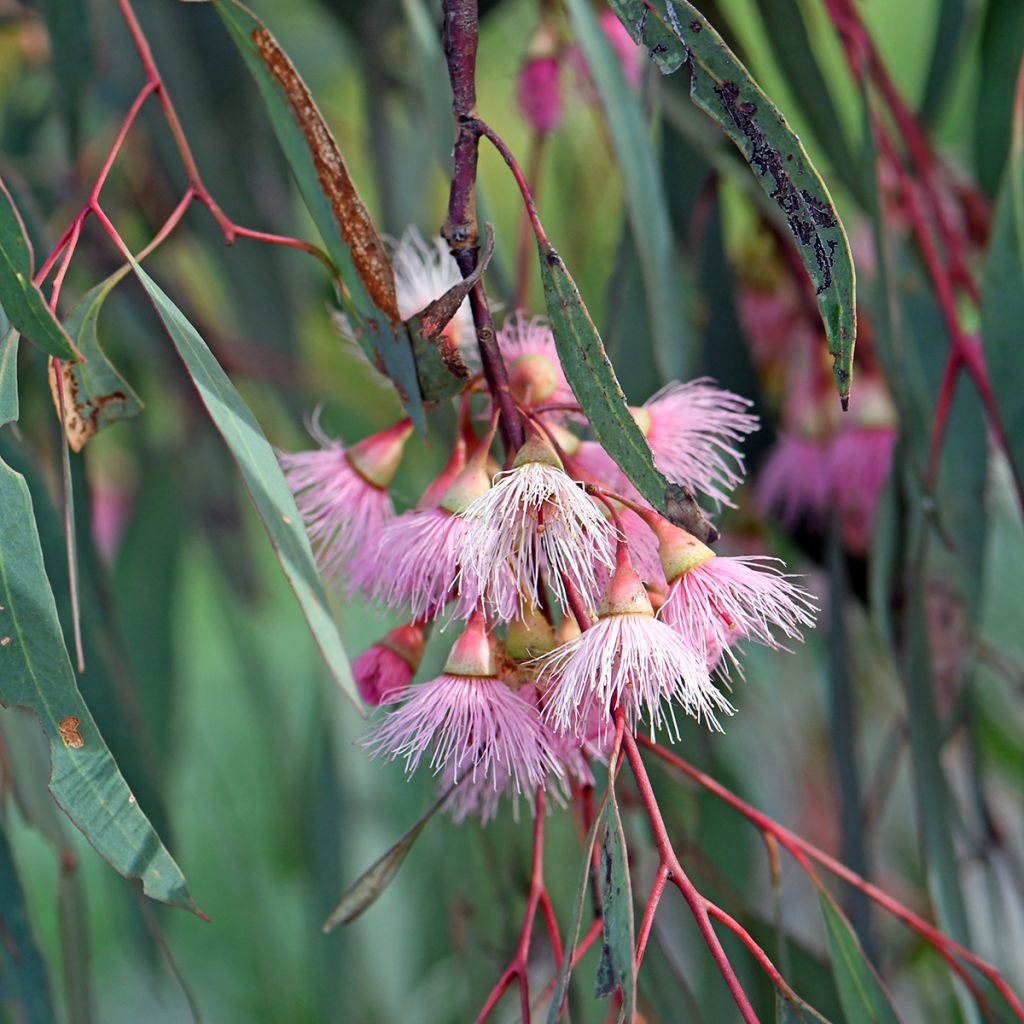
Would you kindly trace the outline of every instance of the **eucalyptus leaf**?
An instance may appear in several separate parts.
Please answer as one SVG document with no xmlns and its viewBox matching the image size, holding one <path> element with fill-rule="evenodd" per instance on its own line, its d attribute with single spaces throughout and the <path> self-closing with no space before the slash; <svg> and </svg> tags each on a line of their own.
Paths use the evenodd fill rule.
<svg viewBox="0 0 1024 1024">
<path fill-rule="evenodd" d="M 49 1024 L 55 1020 L 46 966 L 34 937 L 25 896 L 18 877 L 3 823 L 0 818 L 0 936 L 4 937 L 0 944 L 0 1009 L 6 1002 L 15 1012 L 15 1019 L 28 1024 Z"/>
<path fill-rule="evenodd" d="M 311 632 L 337 684 L 359 710 L 361 706 L 338 629 L 332 619 L 303 524 L 274 452 L 247 405 L 192 324 L 132 257 L 128 259 L 150 297 L 209 414 L 236 461 L 257 512 L 266 529 L 283 570 L 294 591 Z"/>
<path fill-rule="evenodd" d="M 445 804 L 452 792 L 453 786 L 439 798 L 431 807 L 405 834 L 362 874 L 344 894 L 322 926 L 322 932 L 328 933 L 341 924 L 347 924 L 354 920 L 373 904 L 394 878 L 412 846 L 428 822 Z"/>
<path fill-rule="evenodd" d="M 801 260 L 815 288 L 819 309 L 824 323 L 837 389 L 845 407 L 849 400 L 856 333 L 855 275 L 848 240 L 830 195 L 795 133 L 711 24 L 688 0 L 610 0 L 610 4 L 637 41 L 645 43 L 663 72 L 672 73 L 689 59 L 691 67 L 691 99 L 718 123 L 743 154 L 762 187 L 782 211 Z"/>
<path fill-rule="evenodd" d="M 62 359 L 73 360 L 78 356 L 66 332 L 49 308 L 38 286 L 33 283 L 33 261 L 32 250 L 19 213 L 5 184 L 0 179 L 0 303 L 11 325 L 47 354 Z"/>
<path fill-rule="evenodd" d="M 826 927 L 826 934 L 839 996 L 848 1024 L 898 1024 L 898 1018 L 889 997 L 876 973 L 865 957 L 853 930 L 827 891 L 820 890 L 819 900 Z"/>
<path fill-rule="evenodd" d="M 119 271 L 86 293 L 67 316 L 64 325 L 86 362 L 63 363 L 65 433 L 72 451 L 80 451 L 87 441 L 101 429 L 119 420 L 138 415 L 144 406 L 136 393 L 110 361 L 100 346 L 97 329 L 97 322 L 103 303 L 123 274 Z"/>
<path fill-rule="evenodd" d="M 560 361 L 570 385 L 593 430 L 606 450 L 645 498 L 668 518 L 704 541 L 714 540 L 718 533 L 705 518 L 691 492 L 667 480 L 655 467 L 651 450 L 633 418 L 596 328 L 572 278 L 557 252 L 548 244 L 539 249 L 542 281 L 548 313 Z"/>
<path fill-rule="evenodd" d="M 0 460 L 0 595 L 0 704 L 27 707 L 36 713 L 50 746 L 51 762 L 50 790 L 58 804 L 103 857 L 125 877 L 141 879 L 146 896 L 196 912 L 183 875 L 137 803 L 109 751 L 79 691 L 62 637 L 52 590 L 46 577 L 32 503 L 24 478 Z"/>
<path fill-rule="evenodd" d="M 681 299 L 681 290 L 663 181 L 641 102 L 627 81 L 618 58 L 599 24 L 590 0 L 567 0 L 566 4 L 574 32 L 596 86 L 623 181 L 624 198 L 642 274 L 653 346 L 662 372 L 669 378 L 685 377 L 692 366 L 692 347 L 688 341 Z"/>
<path fill-rule="evenodd" d="M 12 328 L 0 306 L 0 426 L 19 419 L 19 402 L 17 369 L 18 351 L 20 335 Z"/>
<path fill-rule="evenodd" d="M 343 280 L 359 328 L 358 337 L 372 359 L 378 359 L 398 390 L 411 418 L 421 431 L 426 427 L 411 338 L 399 315 L 393 269 L 385 247 L 357 192 L 336 140 L 297 70 L 265 25 L 237 0 L 220 0 L 214 7 L 225 22 L 259 88 L 272 125 L 306 205 Z"/>
</svg>

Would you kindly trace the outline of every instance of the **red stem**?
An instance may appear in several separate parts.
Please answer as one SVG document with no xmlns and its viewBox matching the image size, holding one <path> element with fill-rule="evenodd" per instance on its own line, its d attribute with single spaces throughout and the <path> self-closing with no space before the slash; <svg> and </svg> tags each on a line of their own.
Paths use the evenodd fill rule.
<svg viewBox="0 0 1024 1024">
<path fill-rule="evenodd" d="M 638 742 L 668 764 L 715 795 L 766 833 L 770 835 L 808 871 L 807 858 L 816 861 L 834 875 L 864 893 L 875 902 L 903 922 L 944 956 L 948 964 L 955 954 L 978 971 L 990 982 L 1009 1004 L 1018 1020 L 1024 1022 L 1024 1006 L 997 969 L 946 935 L 908 908 L 819 848 L 748 804 L 714 779 L 658 744 L 642 736 L 637 736 Z"/>
</svg>

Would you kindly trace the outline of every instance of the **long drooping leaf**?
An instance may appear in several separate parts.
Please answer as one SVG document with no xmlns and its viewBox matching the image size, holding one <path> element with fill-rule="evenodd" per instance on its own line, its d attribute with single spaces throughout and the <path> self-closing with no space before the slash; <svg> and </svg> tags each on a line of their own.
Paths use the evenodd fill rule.
<svg viewBox="0 0 1024 1024">
<path fill-rule="evenodd" d="M 685 376 L 692 365 L 692 354 L 688 346 L 682 305 L 680 301 L 681 289 L 662 178 L 639 98 L 626 80 L 619 61 L 599 24 L 589 0 L 566 0 L 574 32 L 595 83 L 623 181 L 625 202 L 642 272 L 652 340 L 662 372 L 671 379 Z"/>
<path fill-rule="evenodd" d="M 51 755 L 50 790 L 59 805 L 103 857 L 125 877 L 141 879 L 145 893 L 156 899 L 192 910 L 196 909 L 182 874 L 125 783 L 78 690 L 59 625 L 53 594 L 45 573 L 32 504 L 24 478 L 0 460 L 0 606 L 0 704 L 27 707 L 36 713 L 49 742 Z"/>
<path fill-rule="evenodd" d="M 143 408 L 141 400 L 109 360 L 99 344 L 97 322 L 103 303 L 116 283 L 123 277 L 123 271 L 119 271 L 86 293 L 66 318 L 65 327 L 86 362 L 64 363 L 62 367 L 65 431 L 71 450 L 78 452 L 99 429 L 119 420 L 137 415 Z"/>
<path fill-rule="evenodd" d="M 1018 480 L 1024 479 L 1024 369 L 1019 358 L 1020 328 L 1024 318 L 1024 71 L 1022 73 L 1012 128 L 1010 151 L 1000 189 L 984 268 L 981 316 L 984 353 L 993 392 L 1002 418 L 1009 447 L 1008 454 Z"/>
<path fill-rule="evenodd" d="M 46 966 L 33 935 L 26 901 L 19 880 L 5 831 L 0 821 L 0 936 L 4 937 L 0 944 L 0 1009 L 7 1002 L 16 1011 L 13 1019 L 30 1024 L 49 1024 L 55 1020 Z"/>
<path fill-rule="evenodd" d="M 0 304 L 13 327 L 50 356 L 71 360 L 78 356 L 66 332 L 49 308 L 38 286 L 33 283 L 33 259 L 32 250 L 19 214 L 11 196 L 4 183 L 0 179 Z"/>
<path fill-rule="evenodd" d="M 920 106 L 920 118 L 927 125 L 933 125 L 944 107 L 951 86 L 960 79 L 962 68 L 962 57 L 973 34 L 967 24 L 967 0 L 940 0 L 939 8 L 928 73 Z"/>
<path fill-rule="evenodd" d="M 833 374 L 844 405 L 849 399 L 856 331 L 855 276 L 848 240 L 828 191 L 795 134 L 747 70 L 701 13 L 686 0 L 609 0 L 612 7 L 637 41 L 645 43 L 664 74 L 672 73 L 689 59 L 691 67 L 691 96 L 695 103 L 719 124 L 745 156 L 762 187 L 783 212 L 801 260 L 815 288 L 833 365 Z"/>
<path fill-rule="evenodd" d="M 561 364 L 575 395 L 602 445 L 641 493 L 659 511 L 703 540 L 713 539 L 716 535 L 689 491 L 668 481 L 655 467 L 651 450 L 632 416 L 596 328 L 573 280 L 557 252 L 550 245 L 539 247 L 541 275 L 548 312 Z"/>
<path fill-rule="evenodd" d="M 360 708 L 360 703 L 340 636 L 331 616 L 302 521 L 273 450 L 248 407 L 194 327 L 149 275 L 132 259 L 133 268 L 151 298 L 211 418 L 235 458 L 256 509 L 268 533 L 283 570 L 294 591 L 307 622 L 330 671 L 344 693 Z"/>
<path fill-rule="evenodd" d="M 827 938 L 834 975 L 847 1024 L 898 1024 L 898 1018 L 887 993 L 874 970 L 866 959 L 852 928 L 829 894 L 823 890 L 819 892 L 821 910 L 825 921 Z"/>
<path fill-rule="evenodd" d="M 373 223 L 356 190 L 339 147 L 301 76 L 264 24 L 237 0 L 220 0 L 214 6 L 227 25 L 259 87 L 273 127 L 305 203 L 341 275 L 360 329 L 360 340 L 372 358 L 377 358 L 398 389 L 413 421 L 423 429 L 423 409 L 410 334 L 399 316 L 393 271 L 389 257 Z"/>
<path fill-rule="evenodd" d="M 87 0 L 44 0 L 42 7 L 50 39 L 53 72 L 56 78 L 59 106 L 66 128 L 69 153 L 74 154 L 78 152 L 80 145 L 83 100 L 87 94 L 92 66 L 92 48 L 90 40 L 90 12 Z"/>
<path fill-rule="evenodd" d="M 597 971 L 596 994 L 599 998 L 608 997 L 620 987 L 623 994 L 622 1019 L 629 1024 L 634 1021 L 636 1013 L 636 973 L 633 904 L 627 850 L 620 816 L 612 782 L 609 786 L 604 817 L 605 823 L 601 846 L 600 871 L 603 918 L 603 945 Z"/>
<path fill-rule="evenodd" d="M 340 924 L 347 924 L 354 920 L 373 904 L 394 878 L 412 846 L 428 822 L 444 805 L 451 794 L 451 789 L 442 795 L 420 819 L 368 869 L 353 884 L 344 894 L 327 918 L 322 927 L 323 933 L 328 933 Z"/>
</svg>

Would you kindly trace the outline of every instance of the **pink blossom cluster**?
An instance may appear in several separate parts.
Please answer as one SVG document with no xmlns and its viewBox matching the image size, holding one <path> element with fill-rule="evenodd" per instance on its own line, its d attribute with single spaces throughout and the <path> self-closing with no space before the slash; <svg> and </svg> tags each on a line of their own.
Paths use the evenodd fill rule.
<svg viewBox="0 0 1024 1024">
<path fill-rule="evenodd" d="M 325 437 L 314 423 L 319 449 L 280 456 L 325 578 L 338 589 L 407 618 L 355 660 L 354 671 L 363 700 L 383 710 L 365 742 L 372 754 L 436 773 L 457 821 L 471 814 L 489 819 L 504 796 L 527 801 L 543 786 L 556 803 L 592 780 L 590 763 L 607 753 L 617 712 L 629 727 L 678 733 L 678 715 L 690 715 L 714 729 L 734 710 L 726 692 L 743 640 L 777 647 L 814 623 L 814 600 L 770 559 L 722 556 L 650 507 L 595 439 L 564 375 L 551 329 L 543 320 L 513 313 L 497 336 L 525 428 L 525 440 L 501 468 L 494 460 L 497 417 L 485 392 L 467 391 L 449 461 L 413 508 L 397 512 L 390 490 L 411 430 L 407 420 L 349 447 Z M 758 426 L 747 401 L 704 378 L 668 386 L 632 412 L 662 473 L 721 506 L 744 476 L 743 438 Z M 428 632 L 450 630 L 454 638 L 442 674 L 414 685 Z"/>
</svg>

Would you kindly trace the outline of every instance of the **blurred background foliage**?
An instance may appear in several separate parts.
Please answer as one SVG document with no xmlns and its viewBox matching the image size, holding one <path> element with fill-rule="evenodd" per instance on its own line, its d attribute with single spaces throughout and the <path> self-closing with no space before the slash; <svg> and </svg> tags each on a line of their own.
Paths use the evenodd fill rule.
<svg viewBox="0 0 1024 1024">
<path fill-rule="evenodd" d="M 149 902 L 108 868 L 53 806 L 45 790 L 46 748 L 30 716 L 0 710 L 0 909 L 10 929 L 20 906 L 40 954 L 0 973 L 11 1019 L 85 1021 L 368 1021 L 465 1022 L 475 1013 L 515 943 L 529 863 L 529 829 L 506 809 L 488 828 L 432 821 L 392 886 L 362 919 L 325 937 L 319 926 L 344 887 L 429 806 L 432 782 L 369 762 L 356 744 L 363 724 L 330 681 L 225 452 L 140 288 L 127 280 L 103 308 L 103 345 L 146 403 L 143 416 L 100 433 L 73 462 L 80 530 L 87 668 L 79 685 L 130 784 L 181 866 L 209 922 Z M 902 572 L 913 537 L 904 526 L 930 504 L 914 481 L 946 349 L 945 331 L 912 245 L 896 239 L 891 293 L 871 270 L 875 182 L 862 100 L 821 0 L 715 0 L 700 5 L 789 119 L 829 186 L 852 239 L 861 279 L 861 317 L 878 335 L 896 303 L 903 358 L 877 353 L 902 416 L 900 443 L 866 560 L 812 529 L 791 533 L 759 519 L 749 489 L 720 521 L 725 536 L 782 552 L 823 602 L 822 624 L 795 653 L 752 651 L 724 737 L 684 725 L 684 753 L 757 806 L 854 866 L 1001 968 L 1018 990 L 1024 985 L 1024 707 L 1024 536 L 1006 461 L 987 445 L 977 399 L 962 380 L 934 499 L 953 539 L 932 537 L 923 594 L 944 585 L 949 600 L 929 603 L 917 655 L 895 640 L 893 620 L 914 603 Z M 537 191 L 546 230 L 580 285 L 632 402 L 642 402 L 672 374 L 705 372 L 756 401 L 766 427 L 748 446 L 755 477 L 780 420 L 777 392 L 755 372 L 737 306 L 743 286 L 787 277 L 750 173 L 731 145 L 687 100 L 688 72 L 664 79 L 650 71 L 642 87 L 669 200 L 688 343 L 683 352 L 655 353 L 618 167 L 592 90 L 567 74 L 564 121 L 547 141 Z M 146 265 L 203 334 L 278 447 L 304 446 L 303 416 L 321 402 L 326 427 L 352 441 L 396 419 L 398 402 L 340 342 L 331 322 L 331 283 L 308 256 L 240 240 L 230 249 L 197 204 Z M 435 7 L 422 0 L 258 0 L 254 5 L 306 78 L 382 231 L 397 237 L 410 223 L 432 235 L 444 220 L 452 127 Z M 41 255 L 76 211 L 142 74 L 114 4 L 103 0 L 0 1 L 0 169 Z M 951 168 L 993 200 L 1008 153 L 1013 85 L 1024 44 L 1024 9 L 1017 0 L 864 0 L 858 5 L 900 92 L 919 114 Z M 216 14 L 208 5 L 142 0 L 137 7 L 209 188 L 236 222 L 315 239 L 248 73 Z M 773 950 L 776 908 L 766 854 L 757 833 L 717 801 L 652 770 L 671 828 L 698 883 Z M 30 480 L 49 574 L 67 627 L 67 574 L 59 512 L 60 451 L 42 355 L 21 345 L 21 422 L 0 430 L 0 455 Z M 679 900 L 666 899 L 640 982 L 646 1020 L 731 1021 L 729 997 Z M 883 913 L 836 889 L 905 1022 L 977 1020 L 933 951 Z M 180 164 L 154 106 L 131 134 L 104 194 L 106 208 L 133 249 L 149 241 L 185 187 Z M 538 17 L 536 0 L 483 2 L 478 79 L 480 111 L 522 158 L 533 143 L 516 105 L 516 78 Z M 830 1020 L 842 1021 L 814 889 L 788 864 L 779 889 L 788 947 L 779 954 L 796 989 Z M 512 309 L 520 203 L 500 158 L 485 147 L 481 159 L 482 219 L 494 223 L 498 247 L 486 281 L 495 302 Z M 579 837 L 564 811 L 549 820 L 547 883 L 565 923 L 578 876 Z M 436 440 L 413 441 L 396 489 L 411 504 L 443 460 L 451 415 L 431 413 Z M 69 304 L 120 264 L 106 237 L 89 225 L 63 292 Z M 392 626 L 360 606 L 338 602 L 336 614 L 352 657 Z M 573 1020 L 602 1021 L 607 1009 L 592 998 L 593 951 L 572 983 Z M 740 948 L 728 947 L 765 1020 L 774 1019 L 770 989 Z M 939 729 L 931 761 L 911 748 L 921 717 Z M 644 892 L 655 867 L 635 842 L 634 889 Z M 448 638 L 434 638 L 421 677 L 440 667 Z M 647 826 L 625 795 L 626 830 L 641 839 Z M 528 309 L 542 311 L 539 280 L 532 278 Z"/>
</svg>

